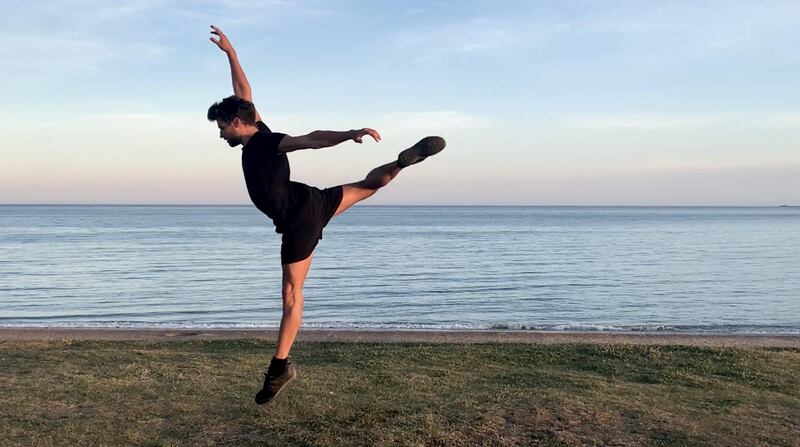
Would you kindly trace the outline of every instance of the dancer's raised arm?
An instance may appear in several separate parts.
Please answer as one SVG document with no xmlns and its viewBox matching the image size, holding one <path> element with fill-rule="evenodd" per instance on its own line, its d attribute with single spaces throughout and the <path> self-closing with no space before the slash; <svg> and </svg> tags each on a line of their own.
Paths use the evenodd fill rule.
<svg viewBox="0 0 800 447">
<path fill-rule="evenodd" d="M 237 54 L 235 50 L 226 35 L 218 27 L 211 25 L 212 30 L 211 34 L 218 36 L 218 40 L 211 36 L 210 40 L 220 48 L 227 56 L 229 61 L 234 94 L 253 103 L 252 96 L 252 90 L 244 72 L 239 62 Z M 256 109 L 256 122 L 261 121 L 261 117 Z"/>
</svg>

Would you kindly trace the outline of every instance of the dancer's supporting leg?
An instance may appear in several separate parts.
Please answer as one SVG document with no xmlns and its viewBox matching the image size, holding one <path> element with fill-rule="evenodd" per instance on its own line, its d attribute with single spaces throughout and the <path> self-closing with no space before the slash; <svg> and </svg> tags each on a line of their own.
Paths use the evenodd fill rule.
<svg viewBox="0 0 800 447">
<path fill-rule="evenodd" d="M 283 314 L 281 321 L 275 356 L 278 360 L 287 358 L 301 323 L 303 306 L 303 295 L 302 288 L 312 261 L 313 253 L 301 261 L 289 264 L 283 264 L 282 288 Z"/>
<path fill-rule="evenodd" d="M 303 297 L 302 288 L 308 272 L 314 252 L 305 259 L 294 263 L 282 265 L 283 274 L 282 283 L 283 316 L 281 320 L 276 350 L 275 354 L 269 365 L 262 390 L 257 393 L 255 399 L 258 404 L 266 404 L 276 397 L 296 375 L 296 371 L 293 365 L 288 360 L 289 353 L 301 323 L 303 307 Z"/>
</svg>

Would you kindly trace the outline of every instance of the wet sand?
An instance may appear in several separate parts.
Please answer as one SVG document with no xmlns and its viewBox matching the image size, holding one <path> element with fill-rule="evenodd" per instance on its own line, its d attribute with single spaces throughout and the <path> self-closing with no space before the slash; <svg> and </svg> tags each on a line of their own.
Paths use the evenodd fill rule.
<svg viewBox="0 0 800 447">
<path fill-rule="evenodd" d="M 544 344 L 582 343 L 601 344 L 676 345 L 718 347 L 765 347 L 800 348 L 800 335 L 720 335 L 673 333 L 598 333 L 515 331 L 437 331 L 415 330 L 321 330 L 309 329 L 300 331 L 296 340 L 312 342 L 431 343 L 521 343 Z M 277 331 L 261 329 L 213 329 L 207 330 L 171 329 L 53 328 L 0 328 L 0 341 L 95 340 L 128 341 L 211 340 L 252 339 L 277 340 Z"/>
</svg>

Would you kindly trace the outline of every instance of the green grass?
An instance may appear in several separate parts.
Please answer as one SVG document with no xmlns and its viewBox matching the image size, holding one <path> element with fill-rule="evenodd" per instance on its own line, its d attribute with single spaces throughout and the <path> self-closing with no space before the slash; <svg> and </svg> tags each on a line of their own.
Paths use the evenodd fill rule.
<svg viewBox="0 0 800 447">
<path fill-rule="evenodd" d="M 274 345 L 268 342 L 244 340 L 203 342 L 0 342 L 0 444 L 5 445 L 136 445 L 159 446 L 205 445 L 390 446 L 552 445 L 753 446 L 800 445 L 800 350 L 611 345 L 447 344 L 383 344 L 308 342 L 295 345 L 292 358 L 299 371 L 298 379 L 270 407 L 257 407 L 252 400 L 263 379 L 261 373 Z"/>
</svg>

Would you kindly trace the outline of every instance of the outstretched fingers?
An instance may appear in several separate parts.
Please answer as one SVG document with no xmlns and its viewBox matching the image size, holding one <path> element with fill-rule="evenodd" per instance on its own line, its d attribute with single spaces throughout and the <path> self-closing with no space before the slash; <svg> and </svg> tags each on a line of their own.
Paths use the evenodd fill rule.
<svg viewBox="0 0 800 447">
<path fill-rule="evenodd" d="M 221 29 L 211 24 L 212 31 L 210 33 L 218 37 L 216 40 L 213 36 L 209 39 L 215 44 L 223 51 L 227 52 L 233 49 L 232 45 L 226 35 L 222 31 Z"/>
<path fill-rule="evenodd" d="M 371 137 L 377 142 L 381 142 L 381 137 L 379 133 L 375 130 L 370 128 L 365 128 L 358 131 L 357 136 L 353 139 L 357 143 L 362 143 L 363 137 L 367 135 Z"/>
<path fill-rule="evenodd" d="M 376 142 L 380 142 L 381 141 L 381 137 L 379 133 L 376 130 L 368 128 L 363 129 L 366 131 L 368 135 L 372 137 Z"/>
</svg>

